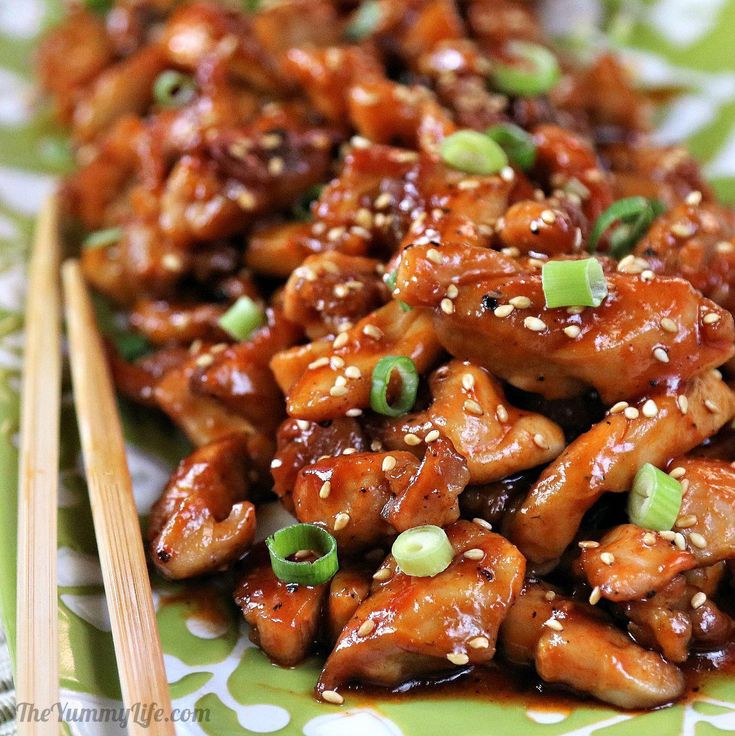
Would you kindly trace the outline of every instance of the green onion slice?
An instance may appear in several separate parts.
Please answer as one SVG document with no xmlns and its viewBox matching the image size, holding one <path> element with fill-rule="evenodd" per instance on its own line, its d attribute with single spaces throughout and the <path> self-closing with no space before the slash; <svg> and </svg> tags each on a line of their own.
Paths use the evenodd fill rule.
<svg viewBox="0 0 735 736">
<path fill-rule="evenodd" d="M 173 70 L 167 70 L 158 75 L 154 82 L 153 91 L 154 97 L 157 103 L 165 107 L 172 108 L 182 107 L 193 99 L 196 93 L 196 86 L 193 78 L 189 75 Z"/>
<path fill-rule="evenodd" d="M 449 136 L 442 141 L 440 148 L 440 154 L 443 161 L 451 167 L 471 174 L 484 175 L 496 174 L 508 164 L 508 157 L 501 147 L 492 139 L 480 132 L 469 130 L 461 130 Z"/>
<path fill-rule="evenodd" d="M 111 9 L 113 4 L 113 0 L 84 0 L 84 5 L 90 10 L 97 12 L 106 12 Z"/>
<path fill-rule="evenodd" d="M 598 307 L 607 295 L 608 291 L 606 281 L 602 267 L 597 259 L 593 258 L 578 260 L 555 260 L 544 263 L 542 270 L 542 283 L 546 304 L 550 308 L 572 306 L 585 306 Z"/>
<path fill-rule="evenodd" d="M 414 363 L 410 358 L 403 356 L 386 356 L 379 361 L 373 370 L 370 397 L 370 403 L 373 410 L 383 415 L 395 417 L 400 416 L 408 412 L 415 404 L 419 381 L 419 377 Z M 398 372 L 401 380 L 401 387 L 399 396 L 394 404 L 389 405 L 387 397 L 391 376 L 394 370 Z"/>
<path fill-rule="evenodd" d="M 241 296 L 218 321 L 220 327 L 237 340 L 245 340 L 250 337 L 253 331 L 265 323 L 265 315 L 261 307 L 248 296 Z"/>
<path fill-rule="evenodd" d="M 530 169 L 534 166 L 536 158 L 536 148 L 532 136 L 520 127 L 510 123 L 503 123 L 491 127 L 485 131 L 486 135 L 500 145 L 507 155 L 509 159 L 521 169 L 525 171 Z"/>
<path fill-rule="evenodd" d="M 360 6 L 354 15 L 352 20 L 346 29 L 345 34 L 347 38 L 354 41 L 358 41 L 372 34 L 379 24 L 381 15 L 379 5 L 376 0 L 365 0 Z"/>
<path fill-rule="evenodd" d="M 392 553 L 401 571 L 407 575 L 419 577 L 432 577 L 444 571 L 452 561 L 454 555 L 454 551 L 444 530 L 438 526 L 430 525 L 413 527 L 401 533 L 395 540 L 392 546 Z"/>
<path fill-rule="evenodd" d="M 119 227 L 96 230 L 90 234 L 83 240 L 82 245 L 83 249 L 94 249 L 107 247 L 120 241 L 123 235 L 123 230 Z"/>
<path fill-rule="evenodd" d="M 616 222 L 621 223 L 610 236 L 611 254 L 619 259 L 629 253 L 638 241 L 648 230 L 656 217 L 664 212 L 664 207 L 661 202 L 640 196 L 634 196 L 617 201 L 598 217 L 589 239 L 589 248 L 591 253 L 595 251 L 603 234 Z"/>
<path fill-rule="evenodd" d="M 628 514 L 632 523 L 644 528 L 659 531 L 664 531 L 672 529 L 679 515 L 683 493 L 683 486 L 676 480 L 650 463 L 646 463 L 636 473 L 628 501 Z"/>
<path fill-rule="evenodd" d="M 325 583 L 331 579 L 339 568 L 336 539 L 323 528 L 310 524 L 295 524 L 277 531 L 266 539 L 273 572 L 281 582 L 313 586 Z M 310 550 L 320 555 L 316 560 L 295 561 L 287 558 L 301 550 Z"/>
<path fill-rule="evenodd" d="M 560 70 L 558 62 L 554 54 L 548 49 L 535 43 L 520 41 L 514 41 L 508 44 L 508 50 L 517 63 L 510 64 L 496 64 L 493 73 L 494 86 L 501 91 L 511 95 L 522 96 L 533 96 L 546 93 L 556 85 L 560 78 Z"/>
</svg>

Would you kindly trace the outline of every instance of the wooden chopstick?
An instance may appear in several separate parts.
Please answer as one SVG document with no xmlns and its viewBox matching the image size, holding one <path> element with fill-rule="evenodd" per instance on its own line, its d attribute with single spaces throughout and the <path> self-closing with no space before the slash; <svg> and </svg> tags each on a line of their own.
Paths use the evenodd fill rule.
<svg viewBox="0 0 735 736">
<path fill-rule="evenodd" d="M 60 396 L 61 386 L 60 299 L 58 277 L 60 251 L 57 197 L 52 195 L 44 204 L 38 218 L 29 269 L 21 412 L 18 515 L 16 696 L 19 703 L 31 703 L 40 710 L 54 705 L 59 699 L 58 664 L 57 520 Z M 58 734 L 59 723 L 25 721 L 18 722 L 18 733 L 24 736 L 35 734 Z"/>
<path fill-rule="evenodd" d="M 164 711 L 166 718 L 170 715 L 171 705 L 139 524 L 133 498 L 132 485 L 126 460 L 124 442 L 111 378 L 91 302 L 78 261 L 69 260 L 62 267 L 66 317 L 75 403 L 93 518 L 110 618 L 124 705 L 130 708 L 153 704 Z M 152 723 L 147 729 L 130 720 L 129 734 L 174 734 L 173 722 Z"/>
</svg>

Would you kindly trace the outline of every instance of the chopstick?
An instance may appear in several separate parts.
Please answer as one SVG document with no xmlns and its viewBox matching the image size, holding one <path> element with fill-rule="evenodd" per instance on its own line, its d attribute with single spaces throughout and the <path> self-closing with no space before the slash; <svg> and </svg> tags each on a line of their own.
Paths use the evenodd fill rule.
<svg viewBox="0 0 735 736">
<path fill-rule="evenodd" d="M 74 395 L 92 512 L 109 612 L 124 706 L 141 708 L 153 704 L 170 716 L 171 705 L 139 524 L 133 498 L 132 485 L 126 460 L 124 442 L 113 386 L 91 302 L 78 261 L 71 260 L 64 263 L 62 273 Z M 152 723 L 147 729 L 130 720 L 129 734 L 174 734 L 173 722 Z"/>
<path fill-rule="evenodd" d="M 58 226 L 58 200 L 52 195 L 44 204 L 38 218 L 29 269 L 24 360 L 22 386 L 18 511 L 16 696 L 19 703 L 32 703 L 40 710 L 53 706 L 59 700 L 58 667 L 57 525 L 57 510 L 61 376 L 60 299 L 58 277 L 60 250 Z M 18 733 L 22 735 L 58 733 L 58 723 L 27 721 L 18 722 Z"/>
</svg>

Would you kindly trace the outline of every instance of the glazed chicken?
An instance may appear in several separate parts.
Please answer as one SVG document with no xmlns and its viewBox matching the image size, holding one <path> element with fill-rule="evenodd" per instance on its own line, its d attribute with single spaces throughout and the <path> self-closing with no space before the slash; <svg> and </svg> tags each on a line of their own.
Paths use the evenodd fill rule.
<svg viewBox="0 0 735 736">
<path fill-rule="evenodd" d="M 117 0 L 105 17 L 75 5 L 38 48 L 39 77 L 61 122 L 68 126 L 78 166 L 63 182 L 61 197 L 87 279 L 114 315 L 107 351 L 119 394 L 156 413 L 194 445 L 170 478 L 146 525 L 151 564 L 168 579 L 218 577 L 220 588 L 230 584 L 252 640 L 278 665 L 292 668 L 310 655 L 326 656 L 315 697 L 339 706 L 360 683 L 390 689 L 513 670 L 532 678 L 528 691 L 562 688 L 627 710 L 660 707 L 683 697 L 689 671 L 716 666 L 735 639 L 731 589 L 735 567 L 735 476 L 731 421 L 735 415 L 735 213 L 717 201 L 693 158 L 680 147 L 658 147 L 650 133 L 653 104 L 614 55 L 603 53 L 589 63 L 555 51 L 546 39 L 535 4 L 520 0 L 279 1 L 258 4 L 183 0 Z M 653 509 L 677 503 L 669 526 L 634 505 L 646 465 L 659 479 L 646 498 Z M 256 534 L 275 500 L 298 521 L 257 544 Z"/>
</svg>

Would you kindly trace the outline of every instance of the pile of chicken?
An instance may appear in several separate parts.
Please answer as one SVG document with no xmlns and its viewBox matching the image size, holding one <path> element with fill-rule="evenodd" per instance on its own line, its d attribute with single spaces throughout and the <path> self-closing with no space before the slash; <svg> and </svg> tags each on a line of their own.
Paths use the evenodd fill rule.
<svg viewBox="0 0 735 736">
<path fill-rule="evenodd" d="M 67 211 L 89 231 L 121 226 L 120 242 L 81 254 L 87 278 L 155 348 L 133 363 L 112 354 L 112 368 L 121 394 L 166 413 L 198 448 L 174 472 L 147 524 L 151 561 L 166 578 L 183 579 L 235 566 L 239 579 L 235 595 L 257 643 L 276 662 L 292 666 L 320 646 L 330 650 L 316 692 L 338 704 L 347 685 L 363 682 L 387 687 L 496 662 L 534 667 L 541 678 L 626 708 L 650 708 L 679 698 L 686 686 L 680 665 L 697 652 L 727 647 L 735 629 L 722 598 L 735 552 L 735 452 L 728 436 L 735 395 L 722 375 L 734 351 L 735 214 L 715 201 L 695 162 L 679 147 L 654 147 L 647 133 L 649 106 L 613 57 L 604 54 L 584 69 L 564 59 L 562 79 L 547 96 L 511 97 L 495 92 L 487 79 L 514 38 L 544 43 L 534 4 L 517 0 L 380 0 L 375 25 L 354 39 L 354 0 L 270 1 L 254 12 L 212 2 L 119 0 L 105 16 L 75 8 L 39 47 L 40 76 L 62 120 L 70 125 L 79 168 L 63 184 Z M 667 207 L 630 254 L 618 261 L 601 254 L 609 293 L 599 308 L 545 308 L 540 268 L 547 259 L 585 256 L 593 223 L 615 200 L 633 195 L 655 197 Z M 340 571 L 319 587 L 284 584 L 274 576 L 264 545 L 254 545 L 257 506 L 273 493 L 299 521 L 323 525 L 338 541 Z M 441 162 L 440 141 L 459 129 L 481 130 L 508 120 L 532 134 L 537 158 L 530 172 L 508 166 L 494 176 L 468 175 Z M 679 519 L 672 532 L 654 533 L 628 523 L 622 508 L 636 471 L 646 462 L 670 471 L 686 489 Z M 423 523 L 444 526 L 456 554 L 449 568 L 434 577 L 411 577 L 398 570 L 389 548 L 397 533 Z M 422 378 L 418 401 L 411 413 L 396 419 L 370 409 L 371 372 L 382 356 L 410 356 Z M 243 294 L 263 305 L 268 322 L 246 341 L 234 342 L 217 321 Z M 193 75 L 197 93 L 179 107 L 161 107 L 152 97 L 155 78 L 169 68 Z"/>
</svg>

